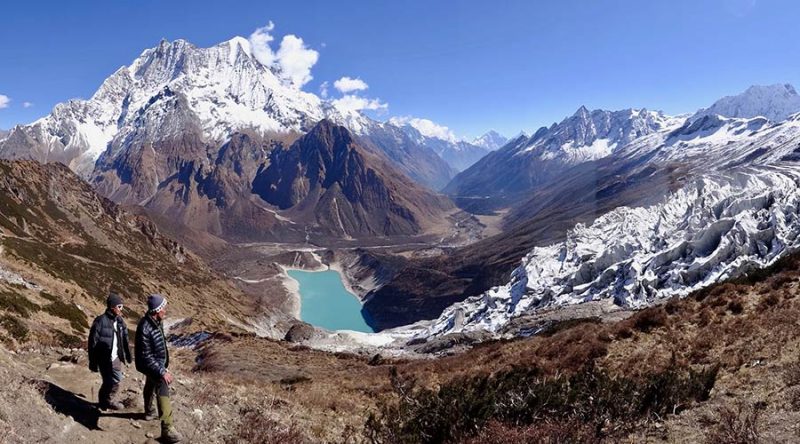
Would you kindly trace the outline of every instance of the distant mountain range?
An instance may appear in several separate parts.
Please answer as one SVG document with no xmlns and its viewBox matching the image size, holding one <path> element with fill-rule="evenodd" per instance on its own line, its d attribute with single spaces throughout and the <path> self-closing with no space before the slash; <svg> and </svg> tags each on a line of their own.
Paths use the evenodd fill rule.
<svg viewBox="0 0 800 444">
<path fill-rule="evenodd" d="M 502 146 L 508 140 L 496 132 L 491 131 L 475 139 L 472 143 L 457 139 L 453 134 L 441 134 L 441 131 L 434 132 L 429 130 L 425 126 L 436 125 L 432 122 L 421 119 L 390 119 L 389 123 L 400 127 L 416 143 L 430 148 L 435 152 L 457 172 L 469 167 L 492 151 Z M 428 125 L 422 125 L 420 121 L 424 122 Z"/>
<path fill-rule="evenodd" d="M 538 187 L 545 186 L 550 180 L 557 180 L 561 172 L 575 165 L 605 157 L 633 140 L 645 135 L 680 125 L 682 121 L 657 112 L 631 109 L 613 112 L 602 110 L 590 111 L 582 106 L 575 114 L 549 127 L 542 127 L 531 136 L 519 136 L 501 149 L 493 152 L 456 176 L 444 189 L 446 193 L 460 197 L 473 197 L 504 198 L 495 202 L 507 202 L 522 198 Z"/>
</svg>

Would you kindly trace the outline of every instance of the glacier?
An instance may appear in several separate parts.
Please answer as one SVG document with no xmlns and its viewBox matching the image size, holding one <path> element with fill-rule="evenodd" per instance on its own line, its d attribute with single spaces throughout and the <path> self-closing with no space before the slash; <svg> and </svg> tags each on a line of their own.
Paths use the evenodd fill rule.
<svg viewBox="0 0 800 444">
<path fill-rule="evenodd" d="M 800 247 L 800 166 L 780 162 L 774 165 L 746 167 L 705 175 L 669 195 L 657 205 L 638 207 L 619 207 L 599 217 L 590 225 L 579 224 L 569 231 L 564 241 L 552 245 L 534 248 L 513 272 L 508 283 L 449 307 L 434 322 L 410 327 L 416 338 L 429 338 L 451 333 L 483 330 L 496 333 L 514 317 L 540 309 L 601 300 L 613 300 L 615 304 L 627 308 L 640 308 L 673 296 L 681 296 L 714 283 L 770 264 Z"/>
</svg>

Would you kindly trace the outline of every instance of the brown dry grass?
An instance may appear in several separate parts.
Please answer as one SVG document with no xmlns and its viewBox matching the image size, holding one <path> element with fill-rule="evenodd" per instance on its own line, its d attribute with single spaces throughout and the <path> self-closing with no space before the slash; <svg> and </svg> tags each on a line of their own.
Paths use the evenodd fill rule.
<svg viewBox="0 0 800 444">
<path fill-rule="evenodd" d="M 800 423 L 800 298 L 795 297 L 798 290 L 797 271 L 800 261 L 792 259 L 762 278 L 723 284 L 638 312 L 622 322 L 572 321 L 541 336 L 525 339 L 483 343 L 468 352 L 436 359 L 401 361 L 322 352 L 247 335 L 215 336 L 198 351 L 179 350 L 174 354 L 176 370 L 188 380 L 176 396 L 182 430 L 189 438 L 202 436 L 212 442 L 223 442 L 223 436 L 240 436 L 242 440 L 253 439 L 245 430 L 262 429 L 265 443 L 276 437 L 303 442 L 364 442 L 364 424 L 370 412 L 376 412 L 380 404 L 397 398 L 390 381 L 391 369 L 416 381 L 420 387 L 433 390 L 463 378 L 493 375 L 517 368 L 536 368 L 542 378 L 563 377 L 593 366 L 615 377 L 642 378 L 674 365 L 698 370 L 719 365 L 720 370 L 709 400 L 681 405 L 682 412 L 638 423 L 628 438 L 614 438 L 635 442 L 703 442 L 722 436 L 757 436 L 766 442 L 798 440 L 794 424 Z M 583 435 L 581 427 L 547 422 L 524 426 L 494 421 L 476 432 L 472 442 L 534 442 L 546 438 L 558 442 L 563 431 L 563 442 L 593 442 Z M 707 435 L 704 430 L 716 430 L 718 435 Z M 729 406 L 743 405 L 741 411 Z"/>
</svg>

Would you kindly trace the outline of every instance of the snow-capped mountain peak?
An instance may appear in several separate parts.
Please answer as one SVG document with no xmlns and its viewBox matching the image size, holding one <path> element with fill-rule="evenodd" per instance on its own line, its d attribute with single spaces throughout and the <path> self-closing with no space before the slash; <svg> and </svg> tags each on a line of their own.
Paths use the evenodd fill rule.
<svg viewBox="0 0 800 444">
<path fill-rule="evenodd" d="M 405 116 L 403 117 L 393 117 L 389 119 L 388 123 L 400 127 L 410 128 L 416 131 L 420 135 L 417 137 L 428 138 L 433 138 L 456 144 L 459 140 L 451 130 L 447 127 L 439 124 L 428 119 Z"/>
<path fill-rule="evenodd" d="M 764 117 L 774 122 L 779 122 L 800 111 L 800 96 L 791 84 L 775 84 L 773 85 L 754 85 L 738 95 L 723 97 L 707 108 L 700 110 L 689 119 L 693 122 L 709 115 L 719 115 L 734 118 L 745 118 Z"/>
<path fill-rule="evenodd" d="M 55 106 L 51 114 L 31 124 L 18 128 L 28 136 L 15 139 L 25 139 L 40 160 L 57 160 L 65 163 L 86 178 L 98 157 L 118 140 L 117 145 L 132 132 L 156 116 L 163 120 L 177 102 L 182 107 L 183 123 L 188 119 L 201 129 L 208 141 L 218 141 L 238 130 L 246 128 L 262 133 L 306 130 L 325 117 L 360 134 L 368 133 L 372 122 L 357 111 L 339 108 L 333 103 L 324 101 L 315 95 L 301 90 L 284 79 L 278 66 L 265 66 L 255 58 L 249 40 L 238 36 L 209 48 L 199 48 L 184 40 L 161 40 L 157 46 L 145 50 L 129 65 L 119 69 L 106 79 L 90 99 L 69 101 Z M 9 153 L 5 147 L 0 147 L 6 157 L 24 157 L 24 153 Z M 158 133 L 150 132 L 151 136 L 162 133 L 165 128 L 159 127 Z M 21 151 L 26 147 L 13 146 L 12 150 Z M 163 99 L 177 96 L 178 102 Z"/>
<path fill-rule="evenodd" d="M 481 136 L 476 138 L 471 142 L 472 144 L 486 149 L 492 151 L 497 149 L 501 147 L 507 143 L 509 139 L 494 130 L 490 130 Z"/>
<path fill-rule="evenodd" d="M 589 110 L 582 105 L 573 115 L 548 128 L 542 127 L 524 144 L 519 147 L 517 155 L 525 153 L 546 159 L 559 159 L 566 164 L 572 164 L 604 157 L 612 153 L 616 147 L 622 146 L 640 137 L 660 131 L 677 123 L 675 119 L 660 112 L 643 109 L 629 109 L 617 111 L 597 110 Z"/>
<path fill-rule="evenodd" d="M 404 117 L 392 117 L 386 123 L 398 127 L 417 143 L 429 147 L 453 169 L 459 171 L 466 169 L 492 150 L 484 146 L 468 142 L 459 138 L 447 127 L 427 119 L 406 116 Z M 497 139 L 491 139 L 496 143 Z M 499 134 L 493 133 L 501 138 Z"/>
</svg>

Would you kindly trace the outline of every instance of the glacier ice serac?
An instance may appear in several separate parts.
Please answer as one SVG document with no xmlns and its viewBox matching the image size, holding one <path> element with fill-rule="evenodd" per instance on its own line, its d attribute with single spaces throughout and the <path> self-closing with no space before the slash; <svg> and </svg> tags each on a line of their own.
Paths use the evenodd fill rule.
<svg viewBox="0 0 800 444">
<path fill-rule="evenodd" d="M 772 166 L 746 167 L 702 177 L 670 195 L 658 205 L 636 208 L 620 207 L 598 218 L 589 226 L 579 224 L 569 231 L 564 241 L 550 246 L 534 248 L 513 272 L 509 283 L 450 307 L 418 336 L 430 337 L 452 332 L 482 330 L 496 332 L 513 317 L 541 308 L 608 299 L 623 307 L 638 308 L 675 295 L 682 295 L 711 284 L 769 264 L 800 247 L 800 169 L 797 165 L 781 164 Z"/>
</svg>

